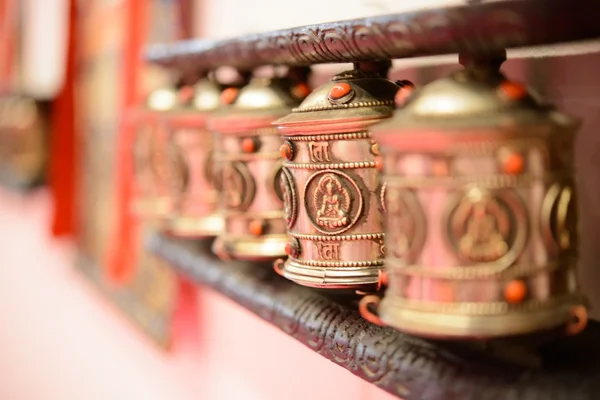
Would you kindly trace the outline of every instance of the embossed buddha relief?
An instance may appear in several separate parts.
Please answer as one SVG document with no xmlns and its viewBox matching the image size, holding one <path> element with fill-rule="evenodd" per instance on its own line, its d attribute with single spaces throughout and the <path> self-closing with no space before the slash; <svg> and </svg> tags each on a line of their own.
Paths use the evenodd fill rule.
<svg viewBox="0 0 600 400">
<path fill-rule="evenodd" d="M 327 174 L 319 179 L 316 190 L 313 195 L 313 206 L 316 210 L 316 224 L 319 226 L 328 230 L 334 230 L 346 227 L 350 222 L 349 214 L 351 203 L 350 195 L 347 189 L 345 189 L 339 179 L 332 174 Z"/>
<path fill-rule="evenodd" d="M 485 263 L 495 261 L 506 255 L 512 245 L 510 241 L 512 223 L 509 209 L 488 193 L 477 190 L 472 190 L 451 214 L 450 221 L 450 234 L 459 255 L 470 262 L 481 262 Z"/>
</svg>

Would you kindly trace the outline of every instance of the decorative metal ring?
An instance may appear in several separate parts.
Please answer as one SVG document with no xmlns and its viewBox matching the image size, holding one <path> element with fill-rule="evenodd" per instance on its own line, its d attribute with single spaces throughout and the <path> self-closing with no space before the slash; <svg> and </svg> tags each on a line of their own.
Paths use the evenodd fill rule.
<svg viewBox="0 0 600 400">
<path fill-rule="evenodd" d="M 372 312 L 369 307 L 372 306 L 376 309 L 381 301 L 380 297 L 376 295 L 369 295 L 362 298 L 359 303 L 359 311 L 362 317 L 369 322 L 379 326 L 384 326 L 382 321 L 376 312 Z"/>
</svg>

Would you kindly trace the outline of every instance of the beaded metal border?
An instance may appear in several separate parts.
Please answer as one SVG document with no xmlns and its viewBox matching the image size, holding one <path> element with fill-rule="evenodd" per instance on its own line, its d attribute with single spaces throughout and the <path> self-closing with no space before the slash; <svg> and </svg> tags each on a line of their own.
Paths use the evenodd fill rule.
<svg viewBox="0 0 600 400">
<path fill-rule="evenodd" d="M 372 135 L 369 131 L 362 131 L 364 132 L 343 133 L 331 134 L 315 135 L 311 135 L 307 136 L 303 135 L 288 136 L 284 134 L 285 139 L 291 141 L 301 141 L 299 142 L 308 141 L 324 141 L 347 140 L 370 139 Z"/>
<path fill-rule="evenodd" d="M 356 162 L 334 163 L 323 164 L 303 163 L 296 163 L 288 162 L 284 163 L 284 167 L 292 169 L 320 170 L 329 170 L 348 169 L 371 168 L 375 168 L 375 162 L 366 161 L 362 162 Z"/>
<path fill-rule="evenodd" d="M 346 241 L 369 240 L 382 240 L 386 237 L 384 233 L 378 233 L 356 234 L 345 235 L 329 236 L 315 235 L 305 234 L 301 234 L 293 232 L 288 232 L 289 236 L 296 238 L 300 240 L 319 241 Z"/>
<path fill-rule="evenodd" d="M 323 106 L 302 108 L 293 108 L 291 113 L 302 113 L 320 111 L 328 111 L 341 109 L 358 108 L 366 107 L 387 106 L 391 107 L 395 105 L 394 100 L 384 100 L 380 101 L 361 102 L 355 103 L 339 104 L 327 106 Z"/>
</svg>

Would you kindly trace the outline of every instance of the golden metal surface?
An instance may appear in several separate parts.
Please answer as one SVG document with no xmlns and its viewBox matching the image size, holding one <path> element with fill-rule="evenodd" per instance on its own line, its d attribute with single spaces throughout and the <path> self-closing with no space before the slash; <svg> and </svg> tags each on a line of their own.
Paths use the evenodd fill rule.
<svg viewBox="0 0 600 400">
<path fill-rule="evenodd" d="M 376 313 L 384 324 L 421 336 L 451 338 L 489 338 L 533 333 L 562 326 L 571 334 L 581 330 L 586 320 L 585 301 L 577 281 L 577 205 L 572 153 L 574 137 L 579 121 L 559 113 L 522 85 L 507 78 L 499 72 L 499 60 L 488 62 L 462 57 L 464 69 L 414 91 L 393 118 L 373 128 L 373 136 L 383 148 L 384 191 L 382 197 L 386 210 L 386 271 L 389 285 Z M 374 318 L 365 303 L 362 308 L 367 318 Z"/>
</svg>

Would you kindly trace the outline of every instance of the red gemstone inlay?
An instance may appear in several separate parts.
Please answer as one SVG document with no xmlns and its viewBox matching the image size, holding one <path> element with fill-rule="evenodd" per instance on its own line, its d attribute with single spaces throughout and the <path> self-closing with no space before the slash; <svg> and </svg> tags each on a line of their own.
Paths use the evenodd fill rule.
<svg viewBox="0 0 600 400">
<path fill-rule="evenodd" d="M 194 94 L 194 90 L 193 87 L 189 86 L 183 86 L 179 91 L 178 95 L 181 102 L 185 103 L 189 101 L 190 101 Z"/>
<path fill-rule="evenodd" d="M 255 236 L 261 236 L 263 233 L 264 229 L 264 225 L 262 221 L 257 220 L 250 222 L 249 229 L 250 233 Z"/>
<path fill-rule="evenodd" d="M 284 158 L 290 160 L 291 160 L 292 156 L 292 151 L 291 147 L 289 143 L 285 143 L 280 146 L 280 155 Z"/>
<path fill-rule="evenodd" d="M 500 89 L 503 94 L 509 99 L 514 100 L 518 100 L 523 99 L 527 94 L 527 90 L 522 84 L 515 82 L 510 81 L 506 81 L 500 84 Z"/>
<path fill-rule="evenodd" d="M 406 86 L 401 87 L 398 91 L 395 96 L 395 103 L 397 107 L 402 107 L 405 103 L 408 98 L 412 93 L 414 91 L 415 87 L 410 85 L 406 85 Z"/>
<path fill-rule="evenodd" d="M 226 105 L 233 103 L 237 97 L 238 93 L 238 89 L 233 87 L 229 87 L 224 90 L 221 94 L 221 102 Z"/>
<path fill-rule="evenodd" d="M 292 254 L 292 248 L 291 243 L 287 242 L 285 246 L 285 249 L 286 255 L 287 253 L 290 257 Z"/>
<path fill-rule="evenodd" d="M 292 93 L 293 95 L 298 98 L 303 98 L 307 97 L 310 93 L 311 91 L 309 86 L 305 83 L 299 83 L 299 84 L 294 87 L 293 86 Z"/>
<path fill-rule="evenodd" d="M 381 172 L 383 169 L 383 162 L 381 157 L 379 156 L 375 158 L 375 166 L 377 170 Z"/>
<path fill-rule="evenodd" d="M 527 294 L 527 286 L 523 281 L 519 280 L 510 281 L 505 287 L 504 296 L 506 301 L 512 304 L 516 304 L 522 302 L 525 298 Z"/>
<path fill-rule="evenodd" d="M 256 144 L 254 139 L 252 138 L 245 138 L 242 142 L 242 150 L 246 153 L 253 153 L 256 149 Z"/>
<path fill-rule="evenodd" d="M 507 155 L 503 161 L 503 169 L 505 173 L 516 175 L 522 172 L 524 167 L 524 161 L 522 155 L 517 153 L 512 153 Z"/>
<path fill-rule="evenodd" d="M 350 93 L 352 89 L 350 85 L 346 83 L 338 83 L 331 88 L 329 93 L 329 97 L 334 100 L 337 100 L 349 94 Z"/>
</svg>

